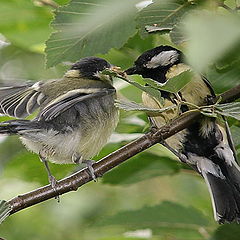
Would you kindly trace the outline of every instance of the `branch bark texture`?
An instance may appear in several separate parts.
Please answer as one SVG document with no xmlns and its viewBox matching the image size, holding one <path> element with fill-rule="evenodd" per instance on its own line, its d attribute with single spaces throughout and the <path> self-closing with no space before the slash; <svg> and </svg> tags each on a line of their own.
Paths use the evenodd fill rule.
<svg viewBox="0 0 240 240">
<path fill-rule="evenodd" d="M 100 160 L 93 165 L 96 177 L 100 177 L 111 169 L 117 166 L 128 159 L 152 146 L 160 141 L 169 137 L 173 135 L 182 130 L 188 126 L 197 118 L 202 114 L 199 112 L 190 112 L 189 114 L 184 114 L 169 124 L 164 126 L 160 128 L 156 131 L 147 133 L 143 136 L 119 149 Z M 82 170 L 77 172 L 59 181 L 57 185 L 55 190 L 49 185 L 45 186 L 19 196 L 15 197 L 8 202 L 12 209 L 10 214 L 12 214 L 26 208 L 62 194 L 72 191 L 76 191 L 80 187 L 93 179 L 91 177 L 86 168 Z M 230 102 L 240 98 L 240 84 L 235 87 L 227 91 L 220 95 L 222 103 Z"/>
</svg>

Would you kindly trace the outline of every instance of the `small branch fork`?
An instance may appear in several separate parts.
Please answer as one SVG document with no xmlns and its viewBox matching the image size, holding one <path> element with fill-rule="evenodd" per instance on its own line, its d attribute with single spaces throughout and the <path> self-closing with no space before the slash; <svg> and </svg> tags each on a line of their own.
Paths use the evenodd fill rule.
<svg viewBox="0 0 240 240">
<path fill-rule="evenodd" d="M 143 136 L 133 141 L 100 160 L 93 165 L 96 177 L 100 177 L 107 172 L 113 168 L 137 154 L 147 149 L 157 143 L 173 135 L 182 130 L 191 124 L 196 118 L 200 116 L 200 112 L 190 112 L 182 115 L 173 121 L 169 124 L 162 127 L 153 132 L 148 132 Z M 88 182 L 92 181 L 92 177 L 88 173 L 87 169 L 83 169 L 59 181 L 55 189 L 48 185 L 18 196 L 8 201 L 8 203 L 11 207 L 11 214 L 15 213 L 21 210 L 31 206 L 45 201 L 71 191 L 76 191 L 80 187 Z M 240 98 L 240 84 L 235 87 L 227 91 L 220 95 L 221 99 L 221 103 L 231 102 L 239 98 Z"/>
</svg>

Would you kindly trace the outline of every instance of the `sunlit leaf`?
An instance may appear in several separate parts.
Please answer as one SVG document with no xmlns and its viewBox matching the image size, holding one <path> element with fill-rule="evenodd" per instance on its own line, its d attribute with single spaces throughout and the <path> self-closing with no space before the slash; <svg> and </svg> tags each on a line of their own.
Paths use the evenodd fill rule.
<svg viewBox="0 0 240 240">
<path fill-rule="evenodd" d="M 188 84 L 193 78 L 193 73 L 191 70 L 187 70 L 172 78 L 168 79 L 168 80 L 166 83 L 162 84 L 155 81 L 151 79 L 145 78 L 147 79 L 144 79 L 148 84 L 155 88 L 163 90 L 168 92 L 175 93 L 179 92 L 182 88 Z"/>
<path fill-rule="evenodd" d="M 138 82 L 134 81 L 131 80 L 125 77 L 123 77 L 119 75 L 118 74 L 118 78 L 120 78 L 125 81 L 136 87 L 141 90 L 149 94 L 157 99 L 161 102 L 164 100 L 161 98 L 161 94 L 159 90 L 158 91 L 158 87 L 160 84 L 154 82 L 153 80 L 149 79 L 144 79 L 145 82 L 147 82 L 147 80 L 153 84 L 150 86 L 139 84 Z"/>
<path fill-rule="evenodd" d="M 49 67 L 53 66 L 63 61 L 75 61 L 82 57 L 93 55 L 100 53 L 105 53 L 112 48 L 120 48 L 128 39 L 131 36 L 136 32 L 134 18 L 136 10 L 135 5 L 136 1 L 131 1 L 125 0 L 121 1 L 101 0 L 103 1 L 95 0 L 74 0 L 76 1 L 71 1 L 69 5 L 60 7 L 56 14 L 55 20 L 52 25 L 56 31 L 54 32 L 46 43 L 47 65 Z"/>
<path fill-rule="evenodd" d="M 33 51 L 42 52 L 44 46 L 43 43 L 48 37 L 51 31 L 49 27 L 49 24 L 52 18 L 51 9 L 47 8 L 41 7 L 34 5 L 33 1 L 17 0 L 1 0 L 0 14 L 1 18 L 0 25 L 0 32 L 12 43 L 17 46 Z M 38 46 L 38 50 L 36 50 L 36 46 Z M 42 46 L 39 48 L 40 44 Z"/>
<path fill-rule="evenodd" d="M 152 4 L 140 11 L 139 15 L 137 18 L 138 27 L 142 36 L 145 37 L 147 36 L 148 32 L 172 30 L 175 24 L 179 22 L 179 21 L 186 12 L 193 8 L 194 5 L 193 5 L 191 1 L 183 0 L 173 0 L 167 1 L 161 0 L 157 0 Z"/>
<path fill-rule="evenodd" d="M 227 15 L 219 14 L 208 11 L 194 11 L 184 19 L 184 29 L 186 36 L 189 40 L 187 51 L 188 60 L 194 68 L 200 72 L 206 69 L 207 66 L 213 62 L 218 60 L 225 55 L 227 51 L 231 50 L 232 46 L 238 43 L 240 39 L 240 17 L 233 15 Z"/>
</svg>

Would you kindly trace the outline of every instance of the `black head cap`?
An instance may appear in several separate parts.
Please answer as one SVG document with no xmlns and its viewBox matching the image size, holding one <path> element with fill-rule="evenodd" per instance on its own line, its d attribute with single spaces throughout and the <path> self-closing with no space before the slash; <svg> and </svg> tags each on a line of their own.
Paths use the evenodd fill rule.
<svg viewBox="0 0 240 240">
<path fill-rule="evenodd" d="M 79 70 L 81 76 L 84 77 L 92 79 L 99 79 L 97 75 L 98 72 L 102 71 L 107 68 L 110 68 L 111 66 L 112 65 L 105 60 L 101 58 L 95 57 L 87 57 L 85 58 L 84 58 L 72 65 L 71 69 L 69 70 Z"/>
<path fill-rule="evenodd" d="M 135 66 L 132 67 L 126 70 L 126 73 L 129 75 L 135 74 L 139 74 L 147 78 L 151 78 L 158 81 L 162 82 L 166 81 L 164 76 L 167 70 L 172 66 L 179 63 L 183 61 L 183 56 L 182 52 L 170 46 L 159 46 L 157 47 L 146 51 L 141 55 L 138 58 L 135 62 Z"/>
</svg>

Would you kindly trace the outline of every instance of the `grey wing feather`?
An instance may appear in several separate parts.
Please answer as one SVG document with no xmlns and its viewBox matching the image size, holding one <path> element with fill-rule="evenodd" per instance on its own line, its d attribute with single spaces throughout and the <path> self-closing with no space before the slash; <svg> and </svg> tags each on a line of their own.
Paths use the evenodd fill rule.
<svg viewBox="0 0 240 240">
<path fill-rule="evenodd" d="M 24 118 L 29 115 L 33 113 L 45 99 L 45 96 L 35 87 L 29 84 L 25 84 L 27 85 L 0 88 L 0 113 L 14 117 L 19 118 Z M 38 85 L 40 84 L 39 82 Z"/>
<path fill-rule="evenodd" d="M 101 97 L 107 95 L 115 93 L 115 89 L 95 89 L 91 92 L 90 93 L 88 89 L 88 92 L 84 91 L 84 89 L 78 89 L 70 91 L 69 92 L 61 96 L 52 102 L 49 103 L 41 112 L 38 118 L 38 120 L 42 120 L 49 121 L 55 118 L 76 104 L 83 101 L 87 100 L 91 98 Z"/>
</svg>

